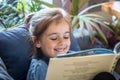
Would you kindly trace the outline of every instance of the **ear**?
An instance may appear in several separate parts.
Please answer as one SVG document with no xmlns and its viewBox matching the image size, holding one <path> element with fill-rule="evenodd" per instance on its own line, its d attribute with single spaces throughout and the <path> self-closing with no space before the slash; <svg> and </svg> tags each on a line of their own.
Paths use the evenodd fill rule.
<svg viewBox="0 0 120 80">
<path fill-rule="evenodd" d="M 40 42 L 41 41 L 37 40 L 36 36 L 32 36 L 32 40 L 34 44 L 37 48 L 40 48 L 41 47 Z"/>
</svg>

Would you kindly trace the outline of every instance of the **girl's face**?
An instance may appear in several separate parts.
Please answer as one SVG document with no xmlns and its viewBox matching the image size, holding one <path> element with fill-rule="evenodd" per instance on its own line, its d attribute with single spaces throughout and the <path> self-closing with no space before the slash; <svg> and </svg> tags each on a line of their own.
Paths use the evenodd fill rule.
<svg viewBox="0 0 120 80">
<path fill-rule="evenodd" d="M 56 23 L 57 22 L 52 22 L 47 29 L 43 34 L 37 43 L 37 47 L 40 47 L 44 54 L 48 57 L 55 57 L 56 55 L 65 53 L 69 50 L 70 44 L 71 43 L 70 40 L 71 36 L 70 38 L 70 27 L 68 23 L 63 20 L 60 21 L 62 22 Z"/>
</svg>

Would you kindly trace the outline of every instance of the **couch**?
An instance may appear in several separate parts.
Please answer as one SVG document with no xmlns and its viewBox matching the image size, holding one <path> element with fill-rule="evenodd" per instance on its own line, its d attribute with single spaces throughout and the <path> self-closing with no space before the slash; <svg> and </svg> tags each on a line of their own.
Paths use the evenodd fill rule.
<svg viewBox="0 0 120 80">
<path fill-rule="evenodd" d="M 32 49 L 30 36 L 28 31 L 24 24 L 22 25 L 21 25 L 17 27 L 7 30 L 0 32 L 0 56 L 4 62 L 8 72 L 15 80 L 26 80 L 27 71 L 28 71 L 31 59 L 31 51 Z M 72 43 L 70 47 L 70 51 L 71 50 L 77 51 L 81 49 L 80 48 L 78 44 L 77 43 L 76 38 L 75 40 L 73 34 L 72 37 Z"/>
</svg>

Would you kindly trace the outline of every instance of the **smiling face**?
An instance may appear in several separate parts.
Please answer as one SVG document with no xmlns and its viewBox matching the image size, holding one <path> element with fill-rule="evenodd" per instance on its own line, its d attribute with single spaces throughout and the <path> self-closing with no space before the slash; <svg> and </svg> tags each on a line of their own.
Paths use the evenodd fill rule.
<svg viewBox="0 0 120 80">
<path fill-rule="evenodd" d="M 39 40 L 36 45 L 38 45 L 35 47 L 41 48 L 42 52 L 43 50 L 44 55 L 46 55 L 48 57 L 54 57 L 59 54 L 62 54 L 68 52 L 70 45 L 70 27 L 68 23 L 66 22 L 64 21 L 66 20 L 61 20 L 60 22 L 56 23 L 57 22 L 52 22 L 47 29 L 48 30 L 44 30 L 46 31 L 44 32 Z"/>
</svg>

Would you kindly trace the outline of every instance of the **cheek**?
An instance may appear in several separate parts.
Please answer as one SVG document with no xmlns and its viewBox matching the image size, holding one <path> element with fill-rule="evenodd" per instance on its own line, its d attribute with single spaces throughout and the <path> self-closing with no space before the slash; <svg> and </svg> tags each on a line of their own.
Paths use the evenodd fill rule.
<svg viewBox="0 0 120 80">
<path fill-rule="evenodd" d="M 55 43 L 51 43 L 53 42 L 49 43 L 48 44 L 48 48 L 51 49 L 55 48 L 57 44 Z"/>
<path fill-rule="evenodd" d="M 66 43 L 69 47 L 71 44 L 71 40 L 67 40 Z"/>
<path fill-rule="evenodd" d="M 43 52 L 46 56 L 51 57 L 52 54 L 55 47 L 54 43 L 48 42 L 44 43 L 41 45 L 41 48 Z"/>
<path fill-rule="evenodd" d="M 47 45 L 46 46 L 46 48 L 50 49 L 55 47 L 56 45 L 56 43 L 48 40 L 49 41 L 44 42 L 43 46 Z"/>
</svg>

